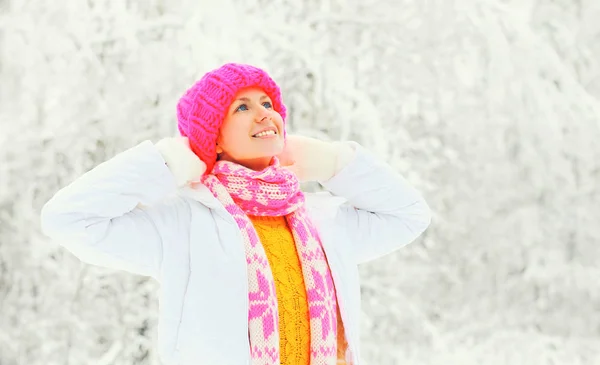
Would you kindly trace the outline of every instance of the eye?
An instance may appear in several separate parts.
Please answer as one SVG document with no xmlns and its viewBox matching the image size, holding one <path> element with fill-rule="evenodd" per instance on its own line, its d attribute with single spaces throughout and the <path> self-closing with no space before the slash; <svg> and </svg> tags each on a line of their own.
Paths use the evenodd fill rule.
<svg viewBox="0 0 600 365">
<path fill-rule="evenodd" d="M 246 104 L 242 104 L 240 105 L 236 108 L 234 112 L 249 110 L 248 109 Z M 241 109 L 244 108 L 246 109 Z"/>
<path fill-rule="evenodd" d="M 272 108 L 272 106 L 271 102 L 263 102 L 262 104 L 264 107 L 270 109 L 268 108 Z"/>
</svg>

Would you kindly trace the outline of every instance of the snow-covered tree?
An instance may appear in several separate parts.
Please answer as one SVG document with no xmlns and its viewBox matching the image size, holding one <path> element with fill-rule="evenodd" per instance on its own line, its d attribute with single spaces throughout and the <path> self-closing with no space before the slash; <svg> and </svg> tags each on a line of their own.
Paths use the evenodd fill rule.
<svg viewBox="0 0 600 365">
<path fill-rule="evenodd" d="M 353 139 L 385 158 L 422 192 L 435 213 L 432 225 L 415 243 L 385 258 L 361 267 L 363 286 L 362 356 L 368 364 L 600 364 L 600 267 L 600 228 L 591 221 L 600 216 L 600 51 L 600 2 L 593 0 L 443 0 L 434 1 L 316 0 L 124 1 L 90 0 L 39 1 L 0 0 L 0 365 L 71 364 L 156 365 L 156 283 L 149 279 L 86 265 L 39 233 L 39 209 L 57 190 L 101 162 L 139 142 L 176 134 L 175 104 L 184 91 L 205 72 L 227 61 L 251 63 L 266 69 L 282 86 L 290 131 L 330 139 Z"/>
</svg>

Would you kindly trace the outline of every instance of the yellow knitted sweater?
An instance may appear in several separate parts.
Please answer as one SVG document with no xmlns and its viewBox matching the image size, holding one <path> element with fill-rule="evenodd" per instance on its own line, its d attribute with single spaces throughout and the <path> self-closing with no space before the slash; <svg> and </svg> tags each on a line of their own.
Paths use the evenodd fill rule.
<svg viewBox="0 0 600 365">
<path fill-rule="evenodd" d="M 310 325 L 308 303 L 300 259 L 297 253 L 292 233 L 284 217 L 269 217 L 249 216 L 256 230 L 265 250 L 274 278 L 279 311 L 280 353 L 281 365 L 310 365 Z M 342 360 L 347 346 L 343 327 L 338 308 L 338 359 L 338 364 L 347 364 Z"/>
</svg>

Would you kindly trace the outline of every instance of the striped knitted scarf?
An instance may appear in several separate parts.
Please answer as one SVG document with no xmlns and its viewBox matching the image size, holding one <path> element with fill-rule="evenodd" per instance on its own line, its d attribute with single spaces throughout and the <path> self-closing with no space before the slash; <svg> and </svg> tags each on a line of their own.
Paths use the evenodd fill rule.
<svg viewBox="0 0 600 365">
<path fill-rule="evenodd" d="M 247 215 L 264 216 L 285 216 L 292 233 L 299 256 L 306 287 L 310 320 L 310 365 L 323 365 L 336 364 L 337 354 L 337 305 L 335 289 L 332 278 L 317 231 L 311 222 L 305 208 L 305 199 L 295 175 L 281 166 L 277 158 L 273 158 L 271 165 L 261 171 L 254 171 L 243 166 L 227 161 L 218 161 L 210 174 L 204 177 L 203 182 L 234 218 L 241 231 L 245 245 L 249 290 L 249 333 L 252 361 L 252 365 L 280 365 L 279 319 L 274 279 L 266 254 L 252 223 Z"/>
</svg>

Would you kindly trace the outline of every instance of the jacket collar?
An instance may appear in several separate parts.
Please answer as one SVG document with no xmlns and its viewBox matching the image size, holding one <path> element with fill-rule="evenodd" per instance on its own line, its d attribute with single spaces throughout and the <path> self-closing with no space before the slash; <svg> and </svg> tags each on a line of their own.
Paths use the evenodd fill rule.
<svg viewBox="0 0 600 365">
<path fill-rule="evenodd" d="M 190 186 L 183 187 L 178 190 L 178 195 L 186 197 L 199 202 L 211 209 L 219 210 L 220 209 L 225 210 L 224 206 L 220 202 L 205 185 L 200 183 L 197 183 Z"/>
<path fill-rule="evenodd" d="M 318 192 L 316 193 L 305 193 L 306 202 L 306 206 L 311 215 L 316 218 L 334 218 L 340 206 L 348 201 L 344 197 L 335 196 L 328 192 Z M 182 188 L 178 191 L 178 195 L 197 201 L 209 208 L 225 216 L 230 215 L 225 208 L 206 186 L 202 184 L 195 184 Z"/>
</svg>

